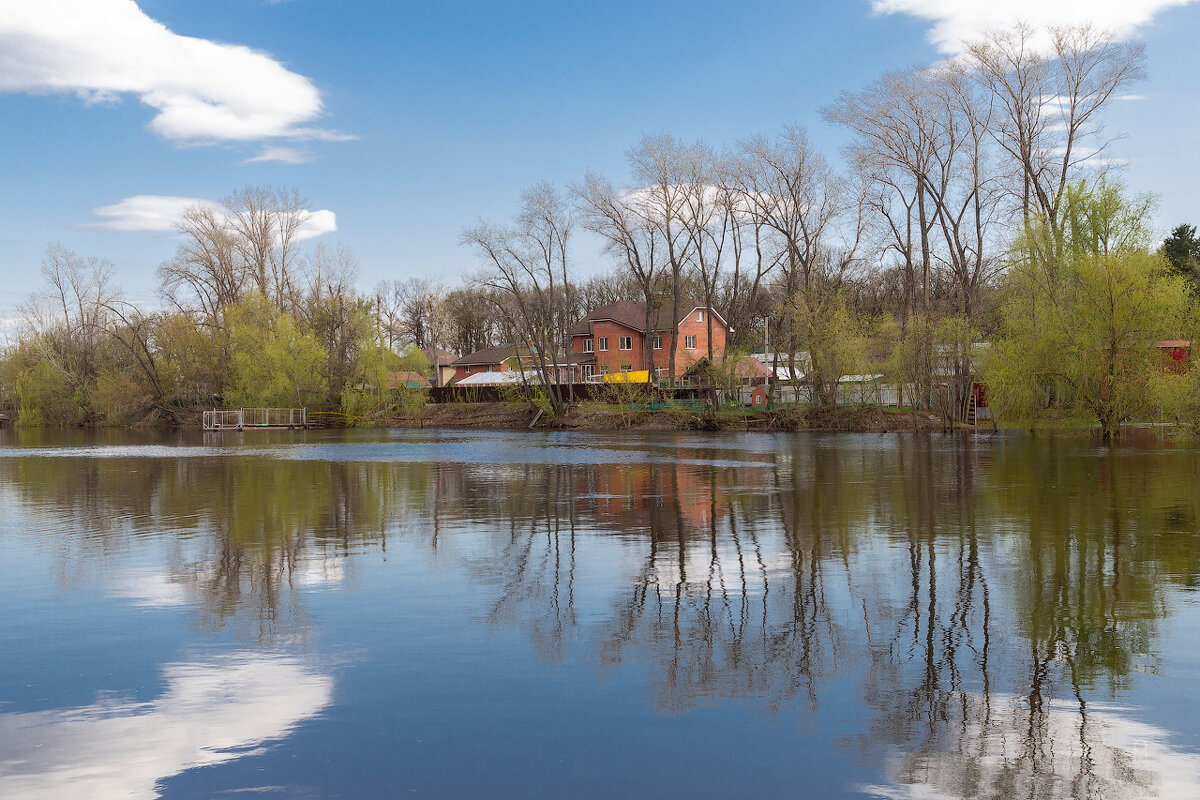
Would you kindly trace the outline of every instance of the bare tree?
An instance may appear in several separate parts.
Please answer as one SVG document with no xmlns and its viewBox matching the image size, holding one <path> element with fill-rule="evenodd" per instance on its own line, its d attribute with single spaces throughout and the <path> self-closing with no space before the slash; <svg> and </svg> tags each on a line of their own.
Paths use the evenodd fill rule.
<svg viewBox="0 0 1200 800">
<path fill-rule="evenodd" d="M 235 235 L 235 246 L 255 287 L 282 310 L 291 310 L 297 299 L 298 289 L 294 267 L 297 256 L 298 232 L 310 215 L 304 208 L 306 201 L 296 189 L 274 189 L 267 187 L 247 187 L 227 197 L 224 202 L 227 224 Z"/>
<path fill-rule="evenodd" d="M 639 210 L 639 200 L 628 193 L 618 193 L 610 183 L 590 171 L 585 177 L 583 184 L 573 191 L 583 212 L 583 225 L 603 239 L 606 252 L 623 264 L 640 288 L 646 308 L 645 329 L 648 337 L 652 335 L 658 304 L 658 286 L 664 266 L 664 251 L 661 228 L 647 220 Z M 647 348 L 646 365 L 651 375 L 655 374 L 654 348 Z"/>
<path fill-rule="evenodd" d="M 82 257 L 56 243 L 49 246 L 41 266 L 46 288 L 32 297 L 21 308 L 25 331 L 25 339 L 33 344 L 39 357 L 48 362 L 65 377 L 73 391 L 80 397 L 85 396 L 88 383 L 98 371 L 110 319 L 109 307 L 119 299 L 119 294 L 111 283 L 113 264 L 97 257 Z"/>
<path fill-rule="evenodd" d="M 235 233 L 230 229 L 223 214 L 207 206 L 197 206 L 186 210 L 174 228 L 184 238 L 173 257 L 158 268 L 159 290 L 164 299 L 181 311 L 197 311 L 212 328 L 217 328 L 221 309 L 239 300 L 246 288 L 247 276 L 237 248 Z"/>
<path fill-rule="evenodd" d="M 636 188 L 630 205 L 645 224 L 657 230 L 670 275 L 672 330 L 672 346 L 669 353 L 669 382 L 674 385 L 677 377 L 676 356 L 686 267 L 694 256 L 699 240 L 699 226 L 688 222 L 696 192 L 703 190 L 706 161 L 710 160 L 707 148 L 703 144 L 686 145 L 668 134 L 644 136 L 639 144 L 628 152 Z M 647 336 L 652 331 L 648 325 Z"/>
<path fill-rule="evenodd" d="M 383 325 L 389 347 L 410 344 L 421 350 L 435 345 L 444 338 L 442 312 L 445 291 L 440 280 L 414 277 L 403 281 L 397 280 L 381 282 L 376 293 L 381 315 L 387 322 Z"/>
<path fill-rule="evenodd" d="M 555 416 L 561 416 L 566 409 L 557 374 L 559 366 L 566 363 L 565 343 L 569 327 L 562 307 L 569 306 L 562 276 L 568 275 L 568 243 L 572 228 L 568 208 L 556 191 L 543 184 L 525 192 L 522 197 L 522 207 L 512 227 L 501 227 L 484 223 L 463 232 L 462 242 L 476 251 L 488 266 L 480 279 L 483 285 L 495 291 L 505 302 L 501 305 L 513 326 L 520 334 L 527 349 L 525 357 L 535 364 L 538 380 L 549 398 Z"/>
<path fill-rule="evenodd" d="M 810 350 L 810 367 L 815 369 L 822 360 L 818 351 L 826 343 L 814 325 L 825 313 L 841 302 L 841 293 L 847 270 L 855 263 L 862 233 L 862 207 L 856 198 L 847 198 L 845 179 L 833 172 L 823 157 L 812 148 L 803 129 L 790 125 L 774 143 L 762 136 L 742 144 L 744 197 L 752 214 L 781 238 L 785 249 L 777 289 L 783 341 L 787 344 L 789 373 L 794 383 L 797 374 L 796 349 L 806 343 Z"/>
<path fill-rule="evenodd" d="M 1016 190 L 1026 217 L 1035 211 L 1044 217 L 1054 231 L 1062 228 L 1061 204 L 1068 185 L 1090 161 L 1095 164 L 1110 143 L 1103 139 L 1102 115 L 1105 108 L 1122 89 L 1145 76 L 1145 56 L 1143 44 L 1119 42 L 1112 33 L 1099 31 L 1090 25 L 1049 28 L 1049 52 L 1043 47 L 1039 32 L 1025 23 L 1008 30 L 996 32 L 968 46 L 969 74 L 992 95 L 998 113 L 988 131 L 1018 167 L 1020 176 Z"/>
</svg>

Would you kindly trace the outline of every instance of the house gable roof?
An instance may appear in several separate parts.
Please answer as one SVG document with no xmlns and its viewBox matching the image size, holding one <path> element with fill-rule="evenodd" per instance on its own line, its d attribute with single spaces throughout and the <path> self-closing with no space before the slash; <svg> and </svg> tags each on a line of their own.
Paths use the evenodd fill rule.
<svg viewBox="0 0 1200 800">
<path fill-rule="evenodd" d="M 516 355 L 516 349 L 512 347 L 489 347 L 463 356 L 451 362 L 451 366 L 466 366 L 499 364 Z"/>
<path fill-rule="evenodd" d="M 590 312 L 573 327 L 570 332 L 572 336 L 585 336 L 591 333 L 593 321 L 611 321 L 638 332 L 646 333 L 646 306 L 645 302 L 622 301 L 599 307 Z M 652 331 L 670 331 L 674 329 L 669 306 L 665 305 L 656 309 L 652 315 L 651 325 Z M 708 307 L 687 302 L 678 307 L 690 309 L 679 317 L 680 323 L 698 309 L 709 310 L 723 326 L 728 327 L 726 322 L 719 312 Z"/>
</svg>

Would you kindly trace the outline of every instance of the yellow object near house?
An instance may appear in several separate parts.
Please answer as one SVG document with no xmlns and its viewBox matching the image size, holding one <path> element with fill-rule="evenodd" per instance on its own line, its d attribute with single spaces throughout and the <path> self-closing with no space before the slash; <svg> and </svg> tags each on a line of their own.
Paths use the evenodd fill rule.
<svg viewBox="0 0 1200 800">
<path fill-rule="evenodd" d="M 650 374 L 648 370 L 636 371 L 611 373 L 604 375 L 604 383 L 650 383 Z"/>
</svg>

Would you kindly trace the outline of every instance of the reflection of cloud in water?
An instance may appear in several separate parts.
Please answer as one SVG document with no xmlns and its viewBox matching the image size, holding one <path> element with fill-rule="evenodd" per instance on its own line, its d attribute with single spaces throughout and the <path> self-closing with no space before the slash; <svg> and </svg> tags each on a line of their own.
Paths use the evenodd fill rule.
<svg viewBox="0 0 1200 800">
<path fill-rule="evenodd" d="M 160 572 L 153 570 L 130 570 L 117 575 L 112 581 L 111 595 L 125 600 L 138 607 L 155 607 L 164 608 L 190 605 L 197 602 L 197 584 L 203 584 L 217 579 L 216 571 L 210 564 L 199 563 L 192 571 Z M 340 560 L 329 558 L 311 558 L 290 567 L 287 578 L 294 588 L 332 587 L 341 583 L 345 577 L 344 568 Z"/>
<path fill-rule="evenodd" d="M 1063 701 L 1048 702 L 1045 712 L 1031 714 L 1027 699 L 1002 696 L 992 697 L 990 721 L 981 697 L 968 697 L 969 719 L 947 745 L 953 752 L 904 753 L 892 758 L 888 768 L 894 784 L 858 787 L 866 796 L 890 800 L 944 800 L 970 798 L 997 800 L 1016 798 L 1120 798 L 1124 800 L 1194 798 L 1200 793 L 1200 755 L 1175 749 L 1169 742 L 1171 732 L 1127 717 L 1125 708 L 1091 706 L 1082 716 L 1077 705 Z"/>
<path fill-rule="evenodd" d="M 127 571 L 114 578 L 112 593 L 115 597 L 130 600 L 133 606 L 146 607 L 169 607 L 186 605 L 193 601 L 189 597 L 189 590 L 195 576 L 166 574 L 151 570 Z"/>
<path fill-rule="evenodd" d="M 104 701 L 77 709 L 0 714 L 0 798 L 95 797 L 149 798 L 157 796 L 156 783 L 190 768 L 219 764 L 259 752 L 267 742 L 287 736 L 296 725 L 321 711 L 331 700 L 333 680 L 288 657 L 250 654 L 209 662 L 176 664 L 165 667 L 167 690 L 152 702 Z"/>
</svg>

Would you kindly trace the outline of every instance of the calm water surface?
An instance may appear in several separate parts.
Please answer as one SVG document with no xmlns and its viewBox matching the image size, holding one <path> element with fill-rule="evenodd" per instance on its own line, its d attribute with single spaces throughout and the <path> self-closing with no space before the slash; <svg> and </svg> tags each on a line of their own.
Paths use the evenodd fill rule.
<svg viewBox="0 0 1200 800">
<path fill-rule="evenodd" d="M 1200 798 L 1200 532 L 1200 449 L 1144 445 L 1109 451 L 1081 441 L 980 440 L 886 435 L 720 435 L 328 431 L 241 435 L 0 432 L 0 798 L 301 797 L 547 797 Z"/>
</svg>

